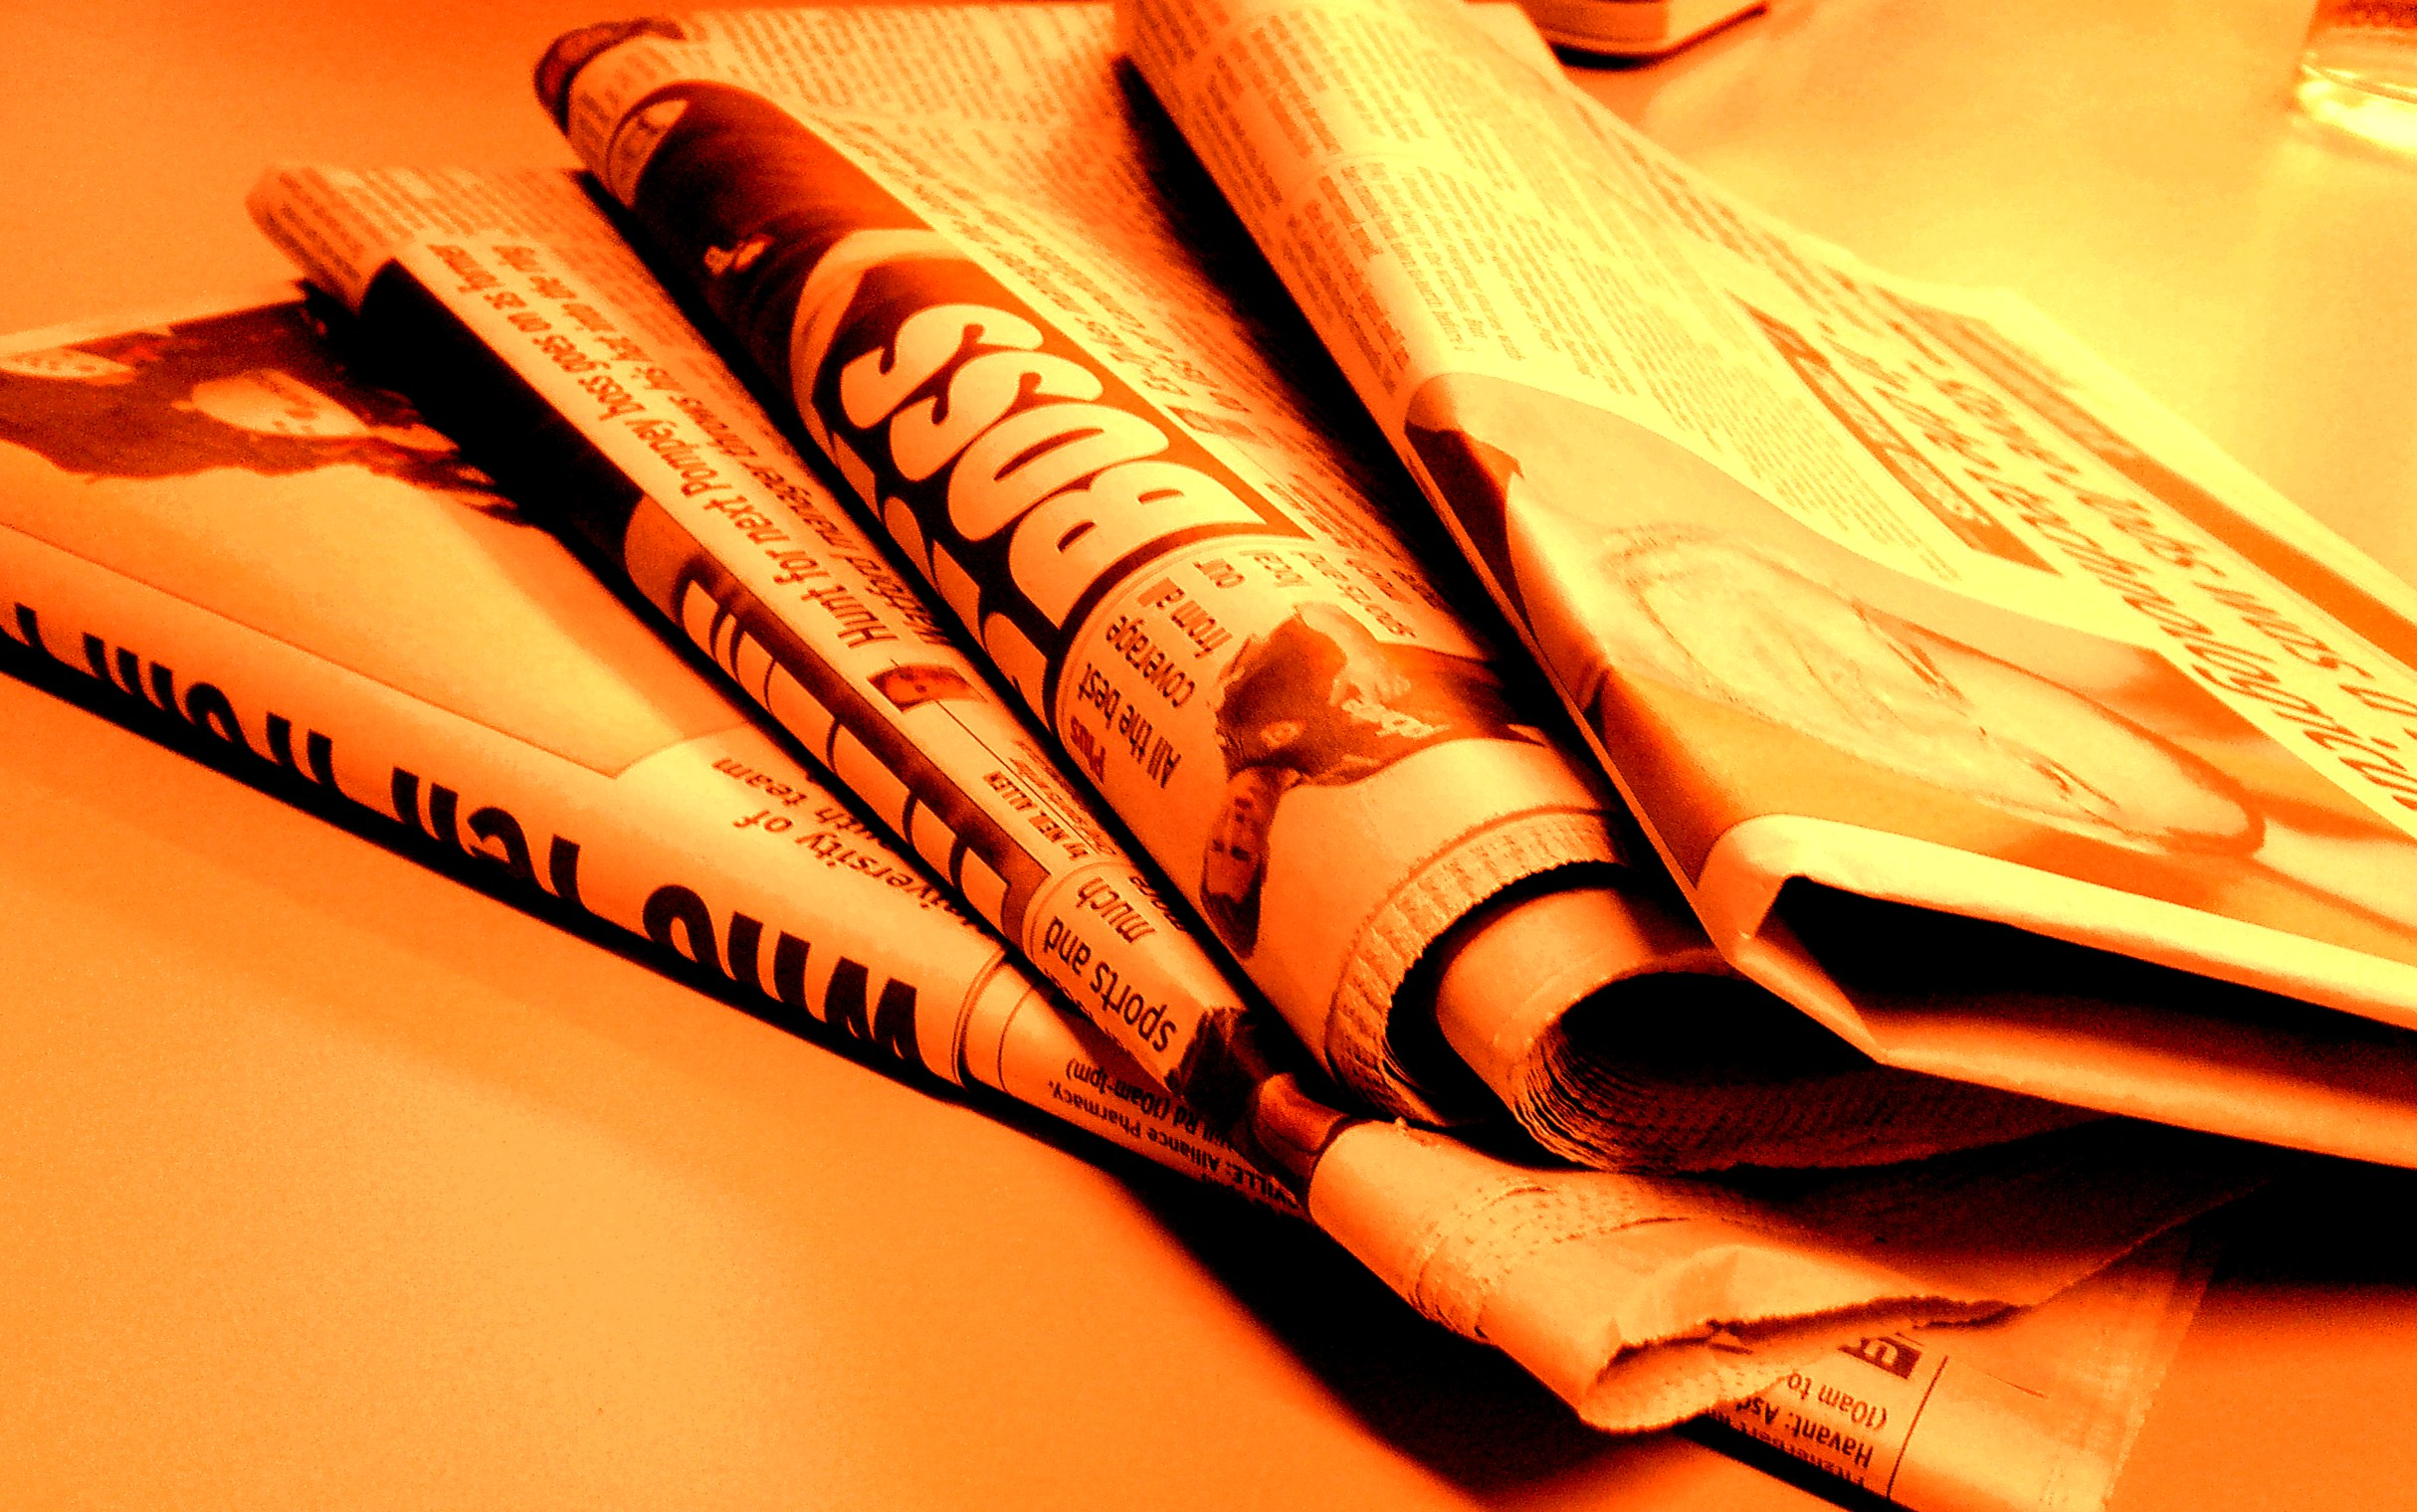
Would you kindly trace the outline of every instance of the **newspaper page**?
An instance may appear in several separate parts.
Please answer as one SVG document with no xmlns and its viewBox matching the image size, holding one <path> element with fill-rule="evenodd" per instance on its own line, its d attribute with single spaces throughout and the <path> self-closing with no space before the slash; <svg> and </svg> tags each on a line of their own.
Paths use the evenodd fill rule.
<svg viewBox="0 0 2417 1512">
<path fill-rule="evenodd" d="M 0 343 L 0 661 L 150 733 L 225 752 L 416 834 L 420 850 L 490 868 L 505 894 L 632 931 L 733 983 L 770 1023 L 825 1031 L 953 1081 L 994 1089 L 1191 1176 L 1297 1212 L 1293 1192 L 1425 1310 L 1529 1362 L 1593 1420 L 1619 1427 L 1682 1417 L 1761 1384 L 1750 1372 L 1673 1369 L 1713 1326 L 1792 1336 L 1878 1315 L 1906 1324 L 2031 1301 L 2255 1179 L 2214 1148 L 2090 1144 L 1999 1155 L 1923 1212 L 1939 1236 L 1968 1222 L 2029 1235 L 1981 1272 L 1894 1242 L 1886 1205 L 1753 1194 L 1513 1165 L 1392 1124 L 1344 1119 L 1284 1076 L 1257 1090 L 1258 1146 L 1283 1153 L 1284 1170 L 1252 1166 L 1026 974 L 934 883 L 656 639 L 401 397 L 371 383 L 288 293 Z M 2148 1185 L 2124 1173 L 2144 1161 L 2172 1178 Z"/>
<path fill-rule="evenodd" d="M 1111 65 L 1103 10 L 1074 7 L 740 12 L 595 29 L 560 41 L 539 75 L 577 144 L 675 279 L 719 316 L 730 344 L 796 409 L 808 436 L 1250 974 L 1336 1077 L 1385 1108 L 1428 1120 L 1453 1111 L 1454 1050 L 1550 1149 L 1588 1163 L 1666 1168 L 1882 1161 L 2035 1131 L 2075 1116 L 2035 1100 L 1986 1096 L 1879 1067 L 1825 1034 L 1735 1037 L 1720 1014 L 1664 1015 L 1666 1045 L 1589 1031 L 1566 1011 L 1633 995 L 1626 985 L 1679 974 L 1669 992 L 1759 1004 L 1650 876 L 1615 872 L 1603 797 L 1444 600 L 1394 528 L 1402 489 L 1334 440 L 1350 423 L 1315 407 L 1335 386 L 1303 330 L 1253 323 L 1214 249 L 1240 245 L 1229 219 L 1184 223 L 1185 202 L 1214 211 L 1213 194 L 1137 126 Z M 1449 969 L 1457 951 L 1519 971 Z"/>
<path fill-rule="evenodd" d="M 2115 1110 L 2399 1164 L 2417 1160 L 2417 781 L 2411 600 L 2276 498 L 2009 300 L 1908 286 L 1739 206 L 1574 92 L 1538 46 L 1493 47 L 1467 7 L 1424 0 L 1138 0 L 1118 12 L 1129 52 L 1580 722 L 1726 958 L 1880 1060 Z"/>
</svg>

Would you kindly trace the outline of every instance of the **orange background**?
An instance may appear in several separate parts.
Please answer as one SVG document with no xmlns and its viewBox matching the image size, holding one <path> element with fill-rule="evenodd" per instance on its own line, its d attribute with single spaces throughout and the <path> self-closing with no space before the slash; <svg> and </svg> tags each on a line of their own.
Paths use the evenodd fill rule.
<svg viewBox="0 0 2417 1512">
<path fill-rule="evenodd" d="M 18 684 L 0 680 L 0 1494 L 9 1506 L 862 1506 L 1790 1507 L 1808 1497 L 1675 1437 L 1597 1439 L 1507 1364 L 1431 1330 L 1313 1237 L 1162 1177 L 947 1105 L 786 1036 Z M 2014 284 L 2269 477 L 2407 572 L 2417 567 L 2417 309 L 2404 259 L 2417 242 L 2417 173 L 2298 131 L 2283 104 L 2306 0 L 1782 0 L 1773 12 L 1661 69 L 1594 78 L 1597 92 L 1744 193 L 1903 272 Z M 0 329 L 128 311 L 283 276 L 239 211 L 243 190 L 269 161 L 567 162 L 524 83 L 545 38 L 600 13 L 576 0 L 11 4 L 0 115 Z M 2264 1200 L 2185 1347 L 2115 1498 L 2119 1509 L 2417 1504 L 2417 1265 L 2384 1241 L 2417 1182 L 2334 1169 Z"/>
</svg>

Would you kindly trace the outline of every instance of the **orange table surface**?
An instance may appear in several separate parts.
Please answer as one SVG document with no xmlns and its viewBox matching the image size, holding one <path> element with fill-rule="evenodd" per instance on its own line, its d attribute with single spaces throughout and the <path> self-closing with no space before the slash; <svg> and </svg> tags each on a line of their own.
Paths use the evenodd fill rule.
<svg viewBox="0 0 2417 1512">
<path fill-rule="evenodd" d="M 1678 1437 L 1598 1438 L 1503 1361 L 1429 1328 L 1313 1235 L 1033 1127 L 1009 1127 L 801 1041 L 19 684 L 0 687 L 0 1506 L 828 1506 L 1802 1507 L 1815 1499 Z M 1601 97 L 1746 196 L 1901 273 L 2015 286 L 2279 486 L 2407 576 L 2416 571 L 2417 169 L 2310 135 L 2284 105 L 2305 0 L 1785 0 L 1668 65 L 1582 76 Z M 0 110 L 0 329 L 245 291 L 286 273 L 241 214 L 243 190 L 269 162 L 568 163 L 525 83 L 545 39 L 601 13 L 575 0 L 8 4 Z M 2115 1494 L 2120 1509 L 2417 1505 L 2417 1265 L 2389 1238 L 2417 1181 L 2343 1168 L 2253 1205 Z"/>
</svg>

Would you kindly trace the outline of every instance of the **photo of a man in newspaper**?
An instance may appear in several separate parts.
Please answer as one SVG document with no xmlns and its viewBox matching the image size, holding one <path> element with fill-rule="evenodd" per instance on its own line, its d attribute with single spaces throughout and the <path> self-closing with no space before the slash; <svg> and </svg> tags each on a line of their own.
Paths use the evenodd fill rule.
<svg viewBox="0 0 2417 1512">
<path fill-rule="evenodd" d="M 732 712 L 596 582 L 555 565 L 558 547 L 405 399 L 357 375 L 299 297 L 137 331 L 0 355 L 0 494 L 19 497 L 14 527 L 283 640 L 311 643 L 352 670 L 515 738 L 543 732 L 559 754 L 609 773 L 676 740 L 728 725 Z M 223 543 L 234 536 L 255 542 L 253 563 L 230 562 Z"/>
<path fill-rule="evenodd" d="M 1878 764 L 2051 826 L 2149 852 L 2247 853 L 2262 839 L 2263 821 L 2240 784 L 2212 764 L 2084 694 L 1858 599 L 1748 540 L 1684 525 L 1604 531 L 1597 554 L 1584 628 L 1602 655 L 1589 682 L 1571 692 L 1600 718 L 1607 671 L 1644 672 L 1781 723 Z"/>
<path fill-rule="evenodd" d="M 1279 803 L 1297 785 L 1340 786 L 1364 779 L 1417 751 L 1459 739 L 1541 739 L 1513 723 L 1501 684 L 1482 662 L 1413 646 L 1380 643 L 1349 614 L 1331 605 L 1309 602 L 1265 637 L 1250 640 L 1227 666 L 1219 682 L 1215 727 L 1228 778 L 1223 811 L 1211 827 L 1203 851 L 1200 886 L 1203 910 L 1227 945 L 1246 958 L 1257 946 L 1261 892 L 1271 860 L 1269 839 Z"/>
<path fill-rule="evenodd" d="M 2417 958 L 2417 850 L 2150 651 L 2032 618 L 1920 582 L 1823 537 L 1714 465 L 1612 413 L 1518 385 L 1457 376 L 1430 386 L 1412 404 L 1406 431 L 1499 581 L 1521 607 L 1545 662 L 1588 724 L 1625 761 L 1646 727 L 1704 717 L 1709 705 L 1789 733 L 1744 741 L 1766 753 L 1735 763 L 1721 780 L 1754 784 L 1706 805 L 1731 814 L 1793 812 L 1898 830 L 2136 892 Z M 2012 829 L 1954 819 L 1972 804 L 2025 823 Z M 1834 763 L 1837 780 L 1807 782 L 1808 760 Z M 1805 756 L 1801 740 L 1848 760 Z"/>
<path fill-rule="evenodd" d="M 516 520 L 512 505 L 400 396 L 368 386 L 336 367 L 301 305 L 264 307 L 167 327 L 0 357 L 0 439 L 39 453 L 64 471 L 96 477 L 156 478 L 230 468 L 271 476 L 349 463 L 404 482 L 453 492 L 486 513 Z"/>
</svg>

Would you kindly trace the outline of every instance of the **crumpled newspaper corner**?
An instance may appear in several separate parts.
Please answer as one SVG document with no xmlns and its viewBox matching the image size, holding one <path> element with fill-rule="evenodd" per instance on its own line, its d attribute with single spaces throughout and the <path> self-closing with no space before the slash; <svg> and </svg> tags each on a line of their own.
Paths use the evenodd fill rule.
<svg viewBox="0 0 2417 1512">
<path fill-rule="evenodd" d="M 1706 1182 L 1517 1166 L 1406 1125 L 1363 1123 L 1340 1133 L 1319 1164 L 1308 1201 L 1313 1219 L 1423 1313 L 1459 1333 L 1503 1348 L 1596 1427 L 1621 1432 L 1660 1428 L 1754 1395 L 1822 1356 L 1864 1338 L 1929 1324 L 1975 1320 L 2043 1302 L 2186 1220 L 2246 1192 L 2263 1178 L 2257 1156 L 2206 1140 L 2177 1145 L 2173 1131 L 2118 1124 L 2046 1136 L 2007 1149 L 1832 1179 L 1797 1179 L 1783 1196 Z"/>
</svg>

